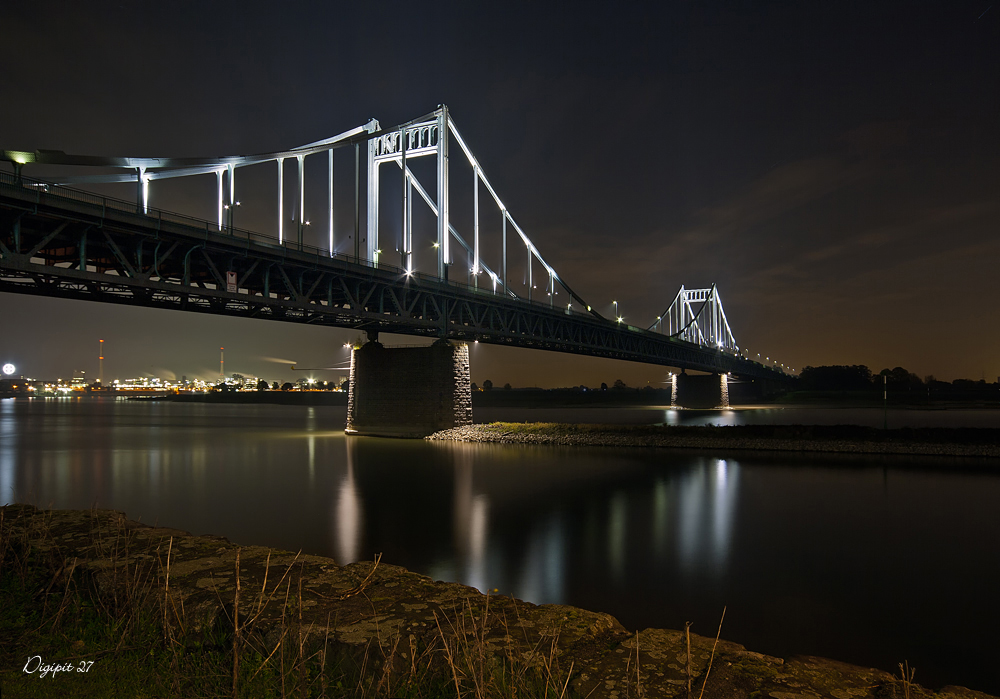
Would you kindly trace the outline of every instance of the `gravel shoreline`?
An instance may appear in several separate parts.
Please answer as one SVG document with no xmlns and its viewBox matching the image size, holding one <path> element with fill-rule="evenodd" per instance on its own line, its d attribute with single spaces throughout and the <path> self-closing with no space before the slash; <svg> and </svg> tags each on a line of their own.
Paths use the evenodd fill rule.
<svg viewBox="0 0 1000 699">
<path fill-rule="evenodd" d="M 856 439 L 835 439 L 755 436 L 740 427 L 686 428 L 650 426 L 583 425 L 544 423 L 492 423 L 463 426 L 437 432 L 424 438 L 433 441 L 451 441 L 481 443 L 603 447 L 653 447 L 657 448 L 802 452 L 1000 458 L 1000 443 L 963 443 L 907 440 L 895 431 L 886 440 Z"/>
</svg>

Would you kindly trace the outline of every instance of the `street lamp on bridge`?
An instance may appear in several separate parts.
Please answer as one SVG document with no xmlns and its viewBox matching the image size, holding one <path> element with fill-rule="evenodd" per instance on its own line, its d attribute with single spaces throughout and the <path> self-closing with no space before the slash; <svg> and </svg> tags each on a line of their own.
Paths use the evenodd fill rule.
<svg viewBox="0 0 1000 699">
<path fill-rule="evenodd" d="M 311 222 L 307 220 L 303 221 L 300 216 L 300 219 L 298 229 L 298 249 L 303 251 L 304 247 L 304 228 L 311 225 Z"/>
<path fill-rule="evenodd" d="M 235 208 L 241 206 L 241 201 L 236 201 L 231 204 L 225 204 L 224 208 L 228 213 L 229 221 L 228 226 L 231 235 L 235 235 L 235 225 L 234 221 L 235 217 Z"/>
</svg>

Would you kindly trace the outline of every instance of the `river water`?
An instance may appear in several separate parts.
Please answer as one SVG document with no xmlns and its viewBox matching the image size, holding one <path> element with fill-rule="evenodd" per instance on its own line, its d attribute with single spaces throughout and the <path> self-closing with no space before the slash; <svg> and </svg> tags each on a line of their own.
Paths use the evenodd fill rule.
<svg viewBox="0 0 1000 699">
<path fill-rule="evenodd" d="M 612 613 L 629 628 L 680 628 L 690 620 L 696 633 L 713 635 L 726 605 L 723 637 L 775 656 L 820 655 L 892 671 L 904 659 L 917 669 L 916 679 L 930 686 L 961 684 L 1000 695 L 1000 653 L 996 625 L 1000 617 L 1000 461 L 929 458 L 865 457 L 486 445 L 344 437 L 345 408 L 200 404 L 74 399 L 0 400 L 0 503 L 19 501 L 60 508 L 112 507 L 144 522 L 227 536 L 230 540 L 331 556 L 343 563 L 382 554 L 384 560 L 439 579 L 458 581 L 539 603 L 562 603 Z M 759 410 L 726 411 L 477 409 L 477 420 L 507 419 L 600 422 L 868 424 L 898 426 L 1000 426 L 999 411 Z"/>
</svg>

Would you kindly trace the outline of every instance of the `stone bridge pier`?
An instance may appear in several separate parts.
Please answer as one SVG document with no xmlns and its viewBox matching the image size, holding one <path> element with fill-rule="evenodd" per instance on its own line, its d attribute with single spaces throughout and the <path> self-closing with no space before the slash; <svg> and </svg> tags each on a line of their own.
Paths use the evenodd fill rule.
<svg viewBox="0 0 1000 699">
<path fill-rule="evenodd" d="M 700 409 L 726 408 L 730 406 L 729 397 L 728 374 L 718 374 L 694 375 L 685 373 L 672 375 L 672 404 L 682 407 Z"/>
<path fill-rule="evenodd" d="M 377 436 L 419 438 L 440 430 L 472 424 L 472 397 L 468 346 L 441 339 L 427 347 L 406 347 L 388 348 L 373 340 L 352 351 L 346 432 L 350 434 Z"/>
</svg>

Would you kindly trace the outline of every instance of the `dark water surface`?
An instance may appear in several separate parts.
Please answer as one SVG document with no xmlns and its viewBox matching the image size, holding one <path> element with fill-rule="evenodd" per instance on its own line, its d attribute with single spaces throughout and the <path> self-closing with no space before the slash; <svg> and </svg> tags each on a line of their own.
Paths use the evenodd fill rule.
<svg viewBox="0 0 1000 699">
<path fill-rule="evenodd" d="M 456 580 L 541 603 L 558 602 L 612 613 L 630 628 L 680 628 L 690 619 L 697 633 L 714 635 L 723 606 L 728 606 L 722 637 L 779 657 L 811 653 L 890 670 L 905 659 L 918 669 L 916 679 L 927 685 L 962 684 L 1000 695 L 1000 597 L 1000 463 L 976 460 L 806 456 L 749 453 L 737 458 L 705 452 L 472 445 L 344 437 L 345 408 L 186 404 L 97 400 L 0 400 L 0 503 L 20 501 L 61 508 L 101 507 L 122 510 L 133 518 L 250 543 L 323 554 L 345 563 L 383 553 L 386 561 L 441 579 Z M 679 413 L 672 419 L 667 411 L 481 409 L 476 418 L 600 422 L 704 422 L 709 421 L 841 423 L 881 424 L 882 411 Z M 890 411 L 890 425 L 997 426 L 997 411 Z"/>
</svg>

